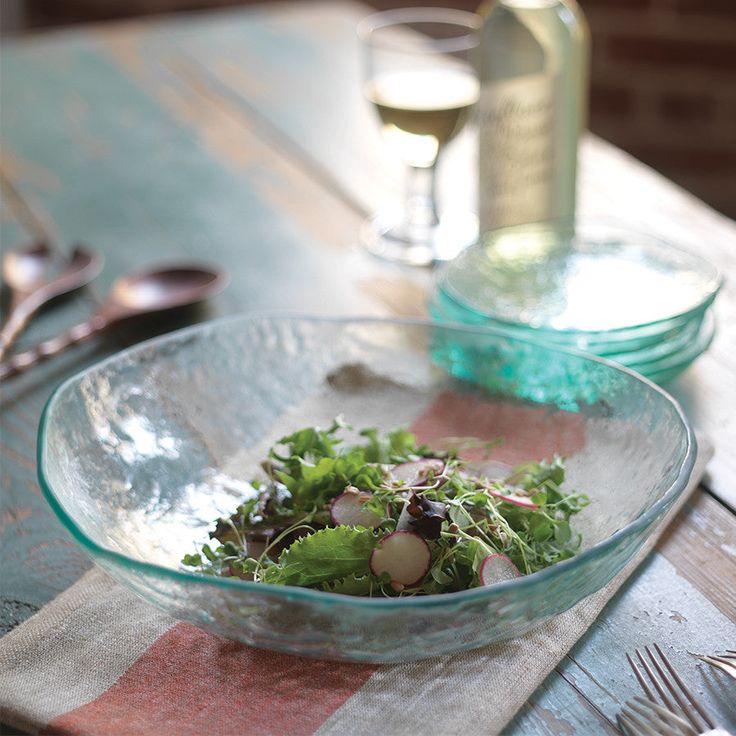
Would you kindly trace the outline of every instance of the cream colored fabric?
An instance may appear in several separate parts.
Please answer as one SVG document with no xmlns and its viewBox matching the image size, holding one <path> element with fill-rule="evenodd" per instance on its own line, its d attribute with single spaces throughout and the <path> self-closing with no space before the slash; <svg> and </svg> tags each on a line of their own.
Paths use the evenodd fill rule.
<svg viewBox="0 0 736 736">
<path fill-rule="evenodd" d="M 0 639 L 0 722 L 35 733 L 55 717 L 93 700 L 116 682 L 159 636 L 176 624 L 174 620 L 113 581 L 100 569 L 95 567 L 30 619 Z"/>
</svg>

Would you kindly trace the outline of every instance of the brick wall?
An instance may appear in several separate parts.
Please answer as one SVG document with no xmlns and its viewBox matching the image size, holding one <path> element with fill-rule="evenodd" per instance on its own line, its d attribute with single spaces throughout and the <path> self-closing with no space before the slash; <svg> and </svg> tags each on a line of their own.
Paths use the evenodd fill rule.
<svg viewBox="0 0 736 736">
<path fill-rule="evenodd" d="M 578 0 L 586 13 L 591 29 L 593 48 L 590 129 L 635 155 L 731 217 L 736 218 L 736 0 Z M 116 17 L 134 14 L 227 5 L 248 4 L 251 0 L 24 0 L 30 24 L 40 25 Z M 367 0 L 372 6 L 385 8 L 409 5 L 441 5 L 476 9 L 479 0 Z"/>
<path fill-rule="evenodd" d="M 589 21 L 593 43 L 590 128 L 649 164 L 730 216 L 736 217 L 736 0 L 579 0 Z"/>
<path fill-rule="evenodd" d="M 731 217 L 736 218 L 736 0 L 578 0 L 586 15 L 591 29 L 592 50 L 590 129 L 637 157 Z M 403 5 L 448 5 L 473 10 L 478 4 L 472 0 L 370 0 L 371 5 L 382 8 Z"/>
</svg>

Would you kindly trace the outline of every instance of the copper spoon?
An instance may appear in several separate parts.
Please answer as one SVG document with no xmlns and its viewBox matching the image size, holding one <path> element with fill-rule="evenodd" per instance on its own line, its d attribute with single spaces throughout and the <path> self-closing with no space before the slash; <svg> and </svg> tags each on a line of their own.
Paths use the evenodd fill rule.
<svg viewBox="0 0 736 736">
<path fill-rule="evenodd" d="M 104 257 L 79 245 L 75 248 L 69 261 L 59 273 L 50 277 L 45 276 L 51 257 L 51 251 L 45 243 L 37 243 L 27 248 L 8 251 L 3 258 L 3 279 L 11 293 L 9 317 L 0 331 L 0 361 L 4 358 L 9 348 L 28 323 L 33 315 L 45 304 L 57 297 L 75 290 L 87 284 L 101 272 Z"/>
<path fill-rule="evenodd" d="M 10 291 L 10 312 L 31 293 L 44 283 L 46 279 L 46 273 L 52 260 L 52 253 L 47 243 L 39 240 L 28 245 L 9 250 L 4 254 L 2 264 L 2 273 L 3 281 Z"/>
<path fill-rule="evenodd" d="M 36 364 L 60 353 L 68 348 L 112 327 L 124 320 L 193 304 L 203 300 L 223 287 L 227 279 L 221 271 L 207 267 L 181 265 L 170 268 L 149 270 L 121 277 L 114 282 L 105 301 L 89 319 L 71 328 L 61 335 L 43 342 L 33 349 L 12 357 L 0 365 L 0 380 L 24 371 Z"/>
</svg>

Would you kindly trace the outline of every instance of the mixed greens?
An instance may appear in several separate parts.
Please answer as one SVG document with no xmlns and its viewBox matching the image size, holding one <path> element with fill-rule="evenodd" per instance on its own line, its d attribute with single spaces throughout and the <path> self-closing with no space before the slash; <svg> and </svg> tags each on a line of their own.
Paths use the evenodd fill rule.
<svg viewBox="0 0 736 736">
<path fill-rule="evenodd" d="M 469 447 L 484 447 L 490 451 L 496 444 L 464 439 L 446 440 L 442 451 L 418 444 L 413 433 L 400 429 L 382 435 L 375 429 L 362 430 L 357 443 L 347 445 L 339 434 L 348 428 L 339 417 L 327 430 L 309 426 L 281 439 L 262 464 L 264 478 L 252 481 L 252 495 L 230 517 L 219 519 L 210 537 L 219 544 L 203 544 L 200 551 L 185 556 L 182 563 L 205 574 L 231 576 L 272 584 L 304 586 L 331 592 L 364 596 L 391 596 L 455 592 L 534 572 L 574 555 L 580 546 L 580 536 L 572 532 L 569 519 L 587 504 L 587 496 L 562 491 L 565 472 L 563 459 L 526 463 L 515 468 L 498 463 L 472 463 L 459 457 Z"/>
</svg>

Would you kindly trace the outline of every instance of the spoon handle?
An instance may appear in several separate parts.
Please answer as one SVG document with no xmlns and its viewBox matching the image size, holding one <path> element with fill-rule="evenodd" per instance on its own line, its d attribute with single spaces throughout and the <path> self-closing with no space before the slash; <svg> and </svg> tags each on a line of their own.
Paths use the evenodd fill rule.
<svg viewBox="0 0 736 736">
<path fill-rule="evenodd" d="M 32 317 L 43 303 L 32 295 L 11 306 L 10 313 L 0 332 L 0 361 L 4 360 L 8 350 L 15 341 L 18 336 L 25 328 Z"/>
<path fill-rule="evenodd" d="M 0 381 L 25 371 L 37 364 L 59 354 L 67 349 L 84 341 L 107 328 L 111 322 L 104 315 L 98 313 L 86 321 L 78 324 L 61 334 L 43 342 L 28 351 L 14 355 L 6 361 L 0 364 Z"/>
<path fill-rule="evenodd" d="M 45 304 L 57 297 L 85 286 L 100 273 L 104 260 L 101 254 L 78 245 L 73 251 L 70 259 L 63 271 L 53 278 L 38 285 L 26 293 L 14 292 L 11 299 L 10 314 L 0 333 L 0 361 L 4 360 L 8 350 L 36 312 Z"/>
</svg>

